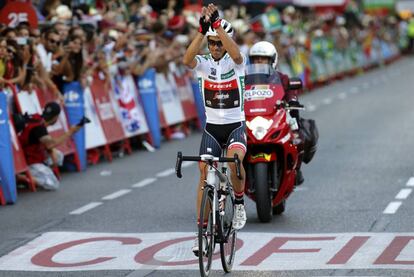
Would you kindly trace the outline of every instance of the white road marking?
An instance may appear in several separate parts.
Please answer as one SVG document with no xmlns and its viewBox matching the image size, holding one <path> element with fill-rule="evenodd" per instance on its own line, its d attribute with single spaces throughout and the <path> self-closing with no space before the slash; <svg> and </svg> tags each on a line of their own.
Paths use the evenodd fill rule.
<svg viewBox="0 0 414 277">
<path fill-rule="evenodd" d="M 100 175 L 104 177 L 109 176 L 113 175 L 112 174 L 112 171 L 110 170 L 104 170 L 100 172 Z"/>
<path fill-rule="evenodd" d="M 161 177 L 166 177 L 175 173 L 175 169 L 168 169 L 166 170 L 165 170 L 156 174 L 156 177 L 163 178 Z"/>
<path fill-rule="evenodd" d="M 413 189 L 401 189 L 401 191 L 399 192 L 395 198 L 395 199 L 402 200 L 407 199 L 410 194 L 411 194 L 412 190 Z"/>
<path fill-rule="evenodd" d="M 353 94 L 355 94 L 359 92 L 360 90 L 360 88 L 358 87 L 353 87 L 350 89 L 350 93 Z"/>
<path fill-rule="evenodd" d="M 368 89 L 370 87 L 370 83 L 366 82 L 362 84 L 362 86 L 364 89 Z"/>
<path fill-rule="evenodd" d="M 102 200 L 112 200 L 120 197 L 131 192 L 131 190 L 129 189 L 122 189 L 118 191 L 103 197 Z"/>
<path fill-rule="evenodd" d="M 338 98 L 341 100 L 343 100 L 347 98 L 347 97 L 346 93 L 339 93 Z"/>
<path fill-rule="evenodd" d="M 308 104 L 307 106 L 306 104 L 306 111 L 312 112 L 316 110 L 316 106 L 312 104 Z"/>
<path fill-rule="evenodd" d="M 395 214 L 399 207 L 401 206 L 402 202 L 398 201 L 394 201 L 396 202 L 390 202 L 386 208 L 383 212 L 385 214 Z"/>
<path fill-rule="evenodd" d="M 411 177 L 408 181 L 406 185 L 411 187 L 412 185 L 414 188 L 414 177 Z"/>
<path fill-rule="evenodd" d="M 190 161 L 185 161 L 182 163 L 182 167 L 189 167 L 195 164 L 196 164 L 196 162 Z"/>
<path fill-rule="evenodd" d="M 71 212 L 70 213 L 70 214 L 75 215 L 79 215 L 92 209 L 104 203 L 101 202 L 92 202 L 82 207 Z"/>
<path fill-rule="evenodd" d="M 324 99 L 323 100 L 323 104 L 328 105 L 332 103 L 332 99 L 330 98 L 326 98 Z"/>
<path fill-rule="evenodd" d="M 148 185 L 155 182 L 158 179 L 154 178 L 149 178 L 145 179 L 131 186 L 134 188 L 140 188 Z"/>
<path fill-rule="evenodd" d="M 198 270 L 198 261 L 190 250 L 195 236 L 194 232 L 166 233 L 107 233 L 63 232 L 47 232 L 0 258 L 0 269 L 11 271 L 24 271 L 51 272 L 115 270 L 146 270 L 150 269 L 165 270 Z M 290 233 L 252 233 L 243 231 L 238 233 L 237 252 L 233 267 L 235 271 L 251 270 L 255 271 L 306 270 L 358 269 L 373 270 L 387 269 L 398 270 L 414 270 L 414 246 L 412 238 L 414 233 L 375 233 L 371 232 L 357 233 L 318 233 L 314 234 Z M 220 259 L 218 255 L 214 260 L 212 266 L 214 270 L 221 269 Z"/>
</svg>

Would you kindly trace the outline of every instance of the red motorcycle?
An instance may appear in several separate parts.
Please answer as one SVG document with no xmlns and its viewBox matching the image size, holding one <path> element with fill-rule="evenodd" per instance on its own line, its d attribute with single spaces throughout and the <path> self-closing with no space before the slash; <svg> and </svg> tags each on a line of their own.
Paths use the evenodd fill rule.
<svg viewBox="0 0 414 277">
<path fill-rule="evenodd" d="M 287 199 L 293 190 L 295 186 L 299 152 L 298 145 L 301 141 L 294 129 L 298 127 L 296 120 L 290 116 L 289 110 L 299 107 L 289 107 L 283 100 L 285 93 L 279 74 L 269 65 L 261 64 L 254 64 L 247 67 L 245 79 L 244 107 L 246 116 L 247 134 L 247 152 L 244 161 L 244 166 L 246 170 L 246 186 L 245 191 L 249 198 L 256 202 L 257 214 L 261 222 L 269 222 L 274 214 L 280 214 L 284 212 Z M 302 83 L 299 78 L 291 78 L 288 89 L 302 89 Z"/>
</svg>

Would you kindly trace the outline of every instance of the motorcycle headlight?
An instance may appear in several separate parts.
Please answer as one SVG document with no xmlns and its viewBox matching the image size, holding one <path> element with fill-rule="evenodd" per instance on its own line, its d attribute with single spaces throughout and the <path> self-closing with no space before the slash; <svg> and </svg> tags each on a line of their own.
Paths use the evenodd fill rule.
<svg viewBox="0 0 414 277">
<path fill-rule="evenodd" d="M 260 116 L 256 117 L 251 121 L 246 121 L 246 126 L 251 130 L 253 135 L 256 139 L 261 140 L 264 138 L 267 133 L 273 122 L 273 120 L 269 120 Z"/>
</svg>

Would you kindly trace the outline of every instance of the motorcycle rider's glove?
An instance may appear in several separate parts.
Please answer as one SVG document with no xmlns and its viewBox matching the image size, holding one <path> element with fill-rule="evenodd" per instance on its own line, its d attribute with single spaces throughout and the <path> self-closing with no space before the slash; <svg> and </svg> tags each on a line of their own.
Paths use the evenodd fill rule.
<svg viewBox="0 0 414 277">
<path fill-rule="evenodd" d="M 205 21 L 205 16 L 201 16 L 203 17 L 200 17 L 199 22 L 199 30 L 198 30 L 201 34 L 205 35 L 207 32 L 210 26 L 210 22 L 209 21 Z"/>
<path fill-rule="evenodd" d="M 299 110 L 295 109 L 291 110 L 290 111 L 290 115 L 294 118 L 299 122 L 300 117 L 299 112 Z M 298 102 L 300 101 L 295 100 L 291 100 L 287 102 L 290 107 L 302 107 L 302 105 Z"/>
<path fill-rule="evenodd" d="M 221 17 L 220 19 L 218 10 L 215 10 L 212 14 L 210 18 L 211 26 L 214 29 L 216 29 L 221 26 Z"/>
</svg>

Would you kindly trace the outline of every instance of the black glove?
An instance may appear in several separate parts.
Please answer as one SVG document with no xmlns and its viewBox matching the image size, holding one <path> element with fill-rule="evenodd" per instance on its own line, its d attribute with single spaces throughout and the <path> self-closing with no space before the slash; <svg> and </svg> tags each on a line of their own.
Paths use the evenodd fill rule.
<svg viewBox="0 0 414 277">
<path fill-rule="evenodd" d="M 200 17 L 199 22 L 199 29 L 198 31 L 204 35 L 206 34 L 210 26 L 210 22 L 206 21 L 208 22 L 205 21 L 205 16 L 201 16 L 203 17 Z"/>
<path fill-rule="evenodd" d="M 220 19 L 218 10 L 215 10 L 212 14 L 210 18 L 211 26 L 214 29 L 216 29 L 221 26 L 221 17 Z"/>
<path fill-rule="evenodd" d="M 88 118 L 84 116 L 79 122 L 79 123 L 75 125 L 81 127 L 82 127 L 86 124 L 91 122 Z"/>
</svg>

